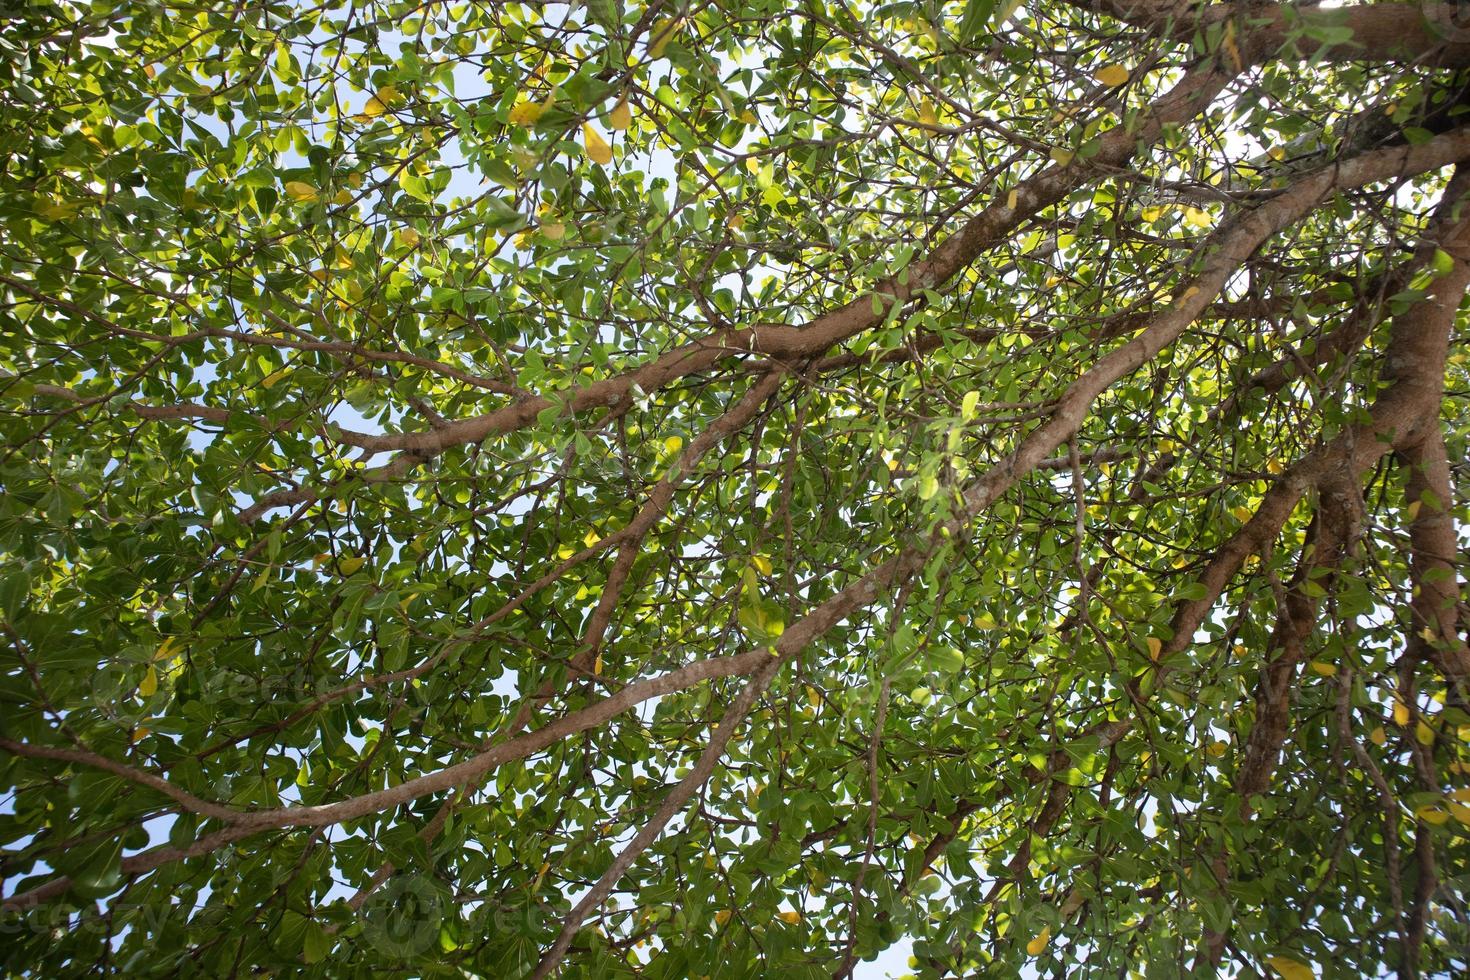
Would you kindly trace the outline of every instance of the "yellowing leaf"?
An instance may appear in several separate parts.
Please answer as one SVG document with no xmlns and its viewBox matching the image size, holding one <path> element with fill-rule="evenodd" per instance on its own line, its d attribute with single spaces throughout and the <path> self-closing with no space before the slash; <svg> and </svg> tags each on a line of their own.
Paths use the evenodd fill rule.
<svg viewBox="0 0 1470 980">
<path fill-rule="evenodd" d="M 1197 228 L 1206 228 L 1210 226 L 1211 220 L 1209 213 L 1200 208 L 1192 207 L 1186 207 L 1183 211 L 1185 222 Z"/>
<path fill-rule="evenodd" d="M 158 676 L 154 667 L 150 664 L 145 673 L 145 674 L 138 687 L 138 693 L 143 697 L 150 697 L 156 693 L 158 688 Z"/>
<path fill-rule="evenodd" d="M 1312 661 L 1310 664 L 1311 669 L 1322 677 L 1331 677 L 1337 675 L 1338 669 L 1336 664 L 1320 661 Z"/>
<path fill-rule="evenodd" d="M 648 49 L 649 56 L 656 59 L 662 57 L 664 50 L 677 33 L 683 22 L 682 18 L 671 21 L 661 21 L 650 31 Z"/>
<path fill-rule="evenodd" d="M 796 924 L 800 922 L 802 917 L 800 912 L 796 911 L 782 911 L 778 913 L 777 917 L 788 924 Z"/>
<path fill-rule="evenodd" d="M 930 126 L 937 126 L 939 122 L 938 114 L 934 105 L 927 97 L 920 100 L 919 109 L 919 121 Z"/>
<path fill-rule="evenodd" d="M 1161 653 L 1162 645 L 1162 641 L 1157 637 L 1147 637 L 1146 642 L 1149 658 L 1156 661 Z"/>
<path fill-rule="evenodd" d="M 1053 148 L 1050 152 L 1050 159 L 1061 167 L 1066 167 L 1071 163 L 1074 157 L 1074 152 L 1060 148 Z"/>
<path fill-rule="evenodd" d="M 1018 202 L 1018 191 L 1013 189 L 1007 194 L 1006 207 L 1011 210 L 1016 209 Z"/>
<path fill-rule="evenodd" d="M 1400 726 L 1406 726 L 1410 719 L 1410 713 L 1408 707 L 1401 701 L 1395 700 L 1392 711 L 1394 722 Z"/>
<path fill-rule="evenodd" d="M 963 395 L 961 406 L 961 418 L 966 421 L 973 419 L 978 409 L 979 399 L 979 391 L 973 390 Z"/>
<path fill-rule="evenodd" d="M 1416 519 L 1422 504 L 1421 500 L 1416 500 L 1409 503 L 1406 508 L 1406 513 L 1409 520 Z"/>
<path fill-rule="evenodd" d="M 310 184 L 300 181 L 286 181 L 284 186 L 287 196 L 298 201 L 315 201 L 317 197 L 317 189 Z"/>
<path fill-rule="evenodd" d="M 1369 734 L 1369 738 L 1376 746 L 1383 746 L 1386 742 L 1386 733 L 1383 726 L 1376 726 Z"/>
<path fill-rule="evenodd" d="M 600 651 L 595 658 L 593 666 L 593 672 L 594 676 L 602 676 L 604 664 L 602 655 Z"/>
<path fill-rule="evenodd" d="M 1312 968 L 1292 958 L 1283 956 L 1274 956 L 1266 958 L 1266 963 L 1285 980 L 1315 980 L 1315 973 Z"/>
<path fill-rule="evenodd" d="M 732 914 L 730 910 L 726 909 L 722 909 L 715 912 L 715 921 L 717 925 L 723 925 L 730 920 Z"/>
<path fill-rule="evenodd" d="M 759 120 L 756 114 L 751 109 L 745 109 L 740 113 L 739 118 L 741 122 L 747 125 L 757 125 Z"/>
<path fill-rule="evenodd" d="M 1232 514 L 1236 519 L 1242 523 L 1246 523 L 1251 520 L 1253 513 L 1250 508 L 1242 505 L 1232 509 Z"/>
<path fill-rule="evenodd" d="M 1051 934 L 1051 930 L 1050 926 L 1045 926 L 1041 931 L 1027 943 L 1026 950 L 1029 955 L 1034 957 L 1039 955 L 1047 948 Z"/>
<path fill-rule="evenodd" d="M 630 128 L 632 116 L 626 95 L 616 104 L 609 114 L 608 119 L 609 128 L 616 131 L 623 131 Z"/>
<path fill-rule="evenodd" d="M 759 554 L 752 557 L 752 564 L 761 575 L 771 575 L 773 568 L 772 563 L 768 557 L 762 554 Z"/>
<path fill-rule="evenodd" d="M 1092 77 L 1099 83 L 1106 86 L 1115 87 L 1125 84 L 1130 79 L 1130 72 L 1121 65 L 1111 64 L 1095 70 Z"/>
<path fill-rule="evenodd" d="M 677 436 L 670 436 L 664 440 L 664 447 L 667 453 L 672 454 L 679 452 L 683 446 L 683 441 L 681 437 Z"/>
<path fill-rule="evenodd" d="M 588 157 L 595 163 L 604 166 L 611 163 L 613 155 L 611 147 L 590 124 L 584 124 L 583 129 L 584 143 Z"/>
<path fill-rule="evenodd" d="M 599 542 L 602 538 L 595 530 L 589 529 L 584 536 L 583 542 L 586 547 L 591 547 Z"/>
<path fill-rule="evenodd" d="M 421 240 L 421 236 L 415 229 L 406 227 L 398 230 L 396 236 L 399 242 L 406 247 L 413 247 L 418 245 Z"/>
<path fill-rule="evenodd" d="M 1145 222 L 1152 223 L 1156 221 L 1166 213 L 1168 207 L 1160 206 L 1144 207 L 1141 212 L 1141 217 Z"/>
<path fill-rule="evenodd" d="M 171 654 L 177 642 L 177 637 L 167 637 L 159 646 L 154 654 L 154 661 L 166 660 Z"/>
<path fill-rule="evenodd" d="M 1416 738 L 1422 745 L 1431 745 L 1435 739 L 1435 734 L 1432 728 L 1422 721 L 1416 723 L 1415 734 Z"/>
<path fill-rule="evenodd" d="M 340 206 L 350 206 L 354 201 L 354 197 L 350 190 L 344 188 L 337 193 L 333 198 L 333 202 Z"/>
<path fill-rule="evenodd" d="M 1280 460 L 1273 458 L 1267 461 L 1266 468 L 1268 472 L 1273 475 L 1280 475 L 1284 470 L 1284 465 Z"/>
<path fill-rule="evenodd" d="M 533 126 L 540 118 L 547 108 L 546 104 L 529 101 L 522 101 L 513 106 L 508 113 L 509 122 L 516 125 L 528 127 Z"/>
<path fill-rule="evenodd" d="M 368 98 L 363 108 L 362 116 L 368 118 L 374 118 L 383 114 L 387 108 L 386 104 L 376 95 Z"/>
<path fill-rule="evenodd" d="M 1207 754 L 1214 758 L 1218 758 L 1226 754 L 1228 750 L 1228 743 L 1218 740 L 1210 743 L 1206 748 Z"/>
<path fill-rule="evenodd" d="M 1427 823 L 1436 826 L 1442 825 L 1448 821 L 1449 813 L 1436 804 L 1425 804 L 1417 808 L 1415 812 L 1417 817 Z"/>
<path fill-rule="evenodd" d="M 351 556 L 341 559 L 338 563 L 338 570 L 344 576 L 350 576 L 359 570 L 366 563 L 366 558 L 362 556 Z"/>
<path fill-rule="evenodd" d="M 149 734 L 150 730 L 145 727 L 140 727 L 134 731 L 131 737 L 131 741 L 135 743 L 139 742 Z"/>
<path fill-rule="evenodd" d="M 540 225 L 539 230 L 543 236 L 552 241 L 560 241 L 565 237 L 566 231 L 566 225 L 562 222 L 548 222 Z"/>
</svg>

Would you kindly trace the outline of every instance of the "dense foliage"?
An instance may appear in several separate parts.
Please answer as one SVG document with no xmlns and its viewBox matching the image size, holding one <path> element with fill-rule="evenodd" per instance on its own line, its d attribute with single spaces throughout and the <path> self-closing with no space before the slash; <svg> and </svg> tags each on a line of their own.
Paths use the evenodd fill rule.
<svg viewBox="0 0 1470 980">
<path fill-rule="evenodd" d="M 1467 328 L 1458 308 L 1470 278 L 1469 28 L 1455 6 L 1388 3 L 1335 8 L 1135 1 L 588 0 L 576 4 L 9 2 L 0 4 L 0 487 L 0 874 L 6 893 L 0 956 L 9 975 L 847 977 L 907 967 L 915 975 L 1425 977 L 1467 969 L 1470 836 L 1470 620 L 1458 574 L 1470 481 Z"/>
</svg>

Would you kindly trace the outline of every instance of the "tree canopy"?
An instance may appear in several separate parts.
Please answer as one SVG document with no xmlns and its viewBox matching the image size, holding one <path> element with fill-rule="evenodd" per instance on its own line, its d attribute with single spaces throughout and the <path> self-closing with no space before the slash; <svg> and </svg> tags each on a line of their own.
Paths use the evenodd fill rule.
<svg viewBox="0 0 1470 980">
<path fill-rule="evenodd" d="M 1470 231 L 1470 22 L 1456 5 L 1383 3 L 1335 7 L 1141 0 L 590 0 L 544 3 L 7 2 L 0 42 L 0 487 L 0 849 L 9 975 L 788 977 L 943 976 L 1450 976 L 1470 957 L 1470 617 L 1457 572 L 1466 539 Z"/>
</svg>

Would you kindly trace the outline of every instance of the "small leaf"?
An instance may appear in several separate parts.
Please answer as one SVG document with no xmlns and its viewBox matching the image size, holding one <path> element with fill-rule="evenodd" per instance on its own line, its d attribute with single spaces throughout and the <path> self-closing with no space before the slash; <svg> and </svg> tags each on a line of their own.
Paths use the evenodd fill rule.
<svg viewBox="0 0 1470 980">
<path fill-rule="evenodd" d="M 625 95 L 614 107 L 608 115 L 608 125 L 611 130 L 618 131 L 624 131 L 630 128 L 632 117 L 627 98 Z"/>
<path fill-rule="evenodd" d="M 965 422 L 973 419 L 978 408 L 979 400 L 979 391 L 972 390 L 966 393 L 962 400 L 961 409 L 961 417 Z"/>
<path fill-rule="evenodd" d="M 595 163 L 604 166 L 611 163 L 613 156 L 612 148 L 589 123 L 584 123 L 583 129 L 584 143 L 588 157 Z"/>
<path fill-rule="evenodd" d="M 1035 936 L 1027 943 L 1026 950 L 1029 955 L 1033 957 L 1038 956 L 1044 951 L 1049 943 L 1051 932 L 1050 925 L 1046 926 Z"/>
<path fill-rule="evenodd" d="M 1315 980 L 1315 973 L 1312 968 L 1292 958 L 1283 956 L 1273 956 L 1266 959 L 1267 964 L 1285 980 Z"/>
<path fill-rule="evenodd" d="M 513 106 L 508 113 L 508 121 L 515 125 L 529 127 L 534 125 L 540 118 L 546 110 L 546 104 L 529 101 L 522 101 Z"/>
<path fill-rule="evenodd" d="M 1130 77 L 1130 72 L 1121 65 L 1111 64 L 1096 70 L 1093 74 L 1093 78 L 1102 85 L 1113 87 L 1120 86 L 1126 83 Z"/>
</svg>

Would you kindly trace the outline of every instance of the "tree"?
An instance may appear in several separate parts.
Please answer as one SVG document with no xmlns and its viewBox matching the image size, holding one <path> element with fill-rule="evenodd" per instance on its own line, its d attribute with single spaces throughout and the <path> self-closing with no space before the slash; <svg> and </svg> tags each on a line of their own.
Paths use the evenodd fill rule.
<svg viewBox="0 0 1470 980">
<path fill-rule="evenodd" d="M 9 973 L 846 977 L 891 948 L 920 976 L 1041 975 L 1431 976 L 1465 968 L 1470 844 L 1470 615 L 1460 589 L 1470 408 L 1462 299 L 1470 280 L 1469 34 L 1455 5 L 1382 3 L 1341 8 L 1126 0 L 514 4 L 74 4 L 9 4 L 3 50 L 0 276 L 0 480 L 4 962 Z"/>
</svg>

